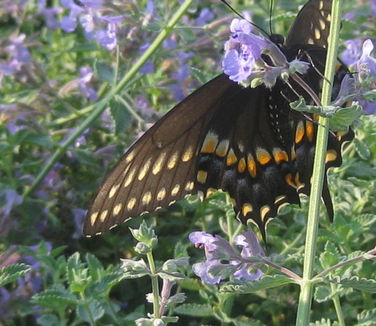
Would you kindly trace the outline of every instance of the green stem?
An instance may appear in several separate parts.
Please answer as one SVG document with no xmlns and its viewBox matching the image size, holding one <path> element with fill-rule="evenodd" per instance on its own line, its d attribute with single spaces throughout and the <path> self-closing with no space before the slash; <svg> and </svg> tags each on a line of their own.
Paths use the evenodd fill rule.
<svg viewBox="0 0 376 326">
<path fill-rule="evenodd" d="M 337 294 L 333 296 L 332 300 L 334 304 L 337 315 L 338 320 L 338 324 L 341 326 L 345 326 L 345 322 L 343 313 L 340 302 L 339 295 Z M 331 290 L 333 294 L 336 290 L 336 286 L 335 284 L 331 284 Z"/>
<path fill-rule="evenodd" d="M 318 129 L 311 188 L 306 236 L 303 276 L 301 283 L 301 291 L 300 295 L 296 322 L 296 326 L 305 326 L 309 324 L 311 306 L 313 290 L 313 284 L 312 280 L 315 257 L 319 215 L 319 209 L 325 172 L 325 159 L 327 147 L 328 129 L 329 122 L 327 118 L 320 117 L 318 124 Z M 333 0 L 332 5 L 330 30 L 328 44 L 328 51 L 326 60 L 321 103 L 324 106 L 329 105 L 331 98 L 331 92 L 337 59 L 338 39 L 340 26 L 341 8 L 341 0 Z"/>
<path fill-rule="evenodd" d="M 158 277 L 156 274 L 156 270 L 154 260 L 152 253 L 153 252 L 149 252 L 148 254 L 147 252 L 147 257 L 149 265 L 150 270 L 152 275 L 151 276 L 152 285 L 153 301 L 153 315 L 155 319 L 159 319 L 160 317 L 160 309 L 159 294 L 159 290 Z"/>
<path fill-rule="evenodd" d="M 163 29 L 154 40 L 150 46 L 119 82 L 116 86 L 113 87 L 106 97 L 96 103 L 96 107 L 77 129 L 77 130 L 68 137 L 59 147 L 41 170 L 30 187 L 26 189 L 23 195 L 24 198 L 31 194 L 37 187 L 52 168 L 54 165 L 66 151 L 71 144 L 96 120 L 107 107 L 111 99 L 122 91 L 125 86 L 131 81 L 143 65 L 157 50 L 164 40 L 170 33 L 175 25 L 194 0 L 185 0 Z"/>
</svg>

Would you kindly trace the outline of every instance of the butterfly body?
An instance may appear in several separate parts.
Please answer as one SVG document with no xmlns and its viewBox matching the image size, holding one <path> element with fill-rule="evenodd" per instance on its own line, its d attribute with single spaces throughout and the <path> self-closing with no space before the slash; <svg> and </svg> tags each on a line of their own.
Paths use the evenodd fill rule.
<svg viewBox="0 0 376 326">
<path fill-rule="evenodd" d="M 266 223 L 277 214 L 279 208 L 288 203 L 300 204 L 299 193 L 309 194 L 317 126 L 314 117 L 308 117 L 290 109 L 289 103 L 298 99 L 297 93 L 309 101 L 311 97 L 291 80 L 292 88 L 280 80 L 270 89 L 262 85 L 255 88 L 245 88 L 230 80 L 223 74 L 210 81 L 190 95 L 170 111 L 131 146 L 103 183 L 88 213 L 83 231 L 89 235 L 100 233 L 130 218 L 165 206 L 190 194 L 202 192 L 205 197 L 215 189 L 221 189 L 229 193 L 239 217 L 243 222 L 252 221 L 256 223 L 265 237 Z M 326 56 L 326 35 L 328 31 L 328 1 L 311 0 L 300 12 L 282 50 L 289 60 L 297 58 L 312 63 L 312 67 L 302 77 L 315 93 L 319 93 Z M 341 144 L 345 139 L 331 133 L 329 141 L 326 168 L 341 165 Z M 327 183 L 325 178 L 323 196 L 329 215 L 334 216 Z M 302 24 L 317 21 L 317 25 L 312 24 L 309 35 L 291 35 L 295 31 L 301 33 Z M 319 17 L 306 22 L 306 15 L 318 11 Z M 321 28 L 325 18 L 325 29 Z"/>
</svg>

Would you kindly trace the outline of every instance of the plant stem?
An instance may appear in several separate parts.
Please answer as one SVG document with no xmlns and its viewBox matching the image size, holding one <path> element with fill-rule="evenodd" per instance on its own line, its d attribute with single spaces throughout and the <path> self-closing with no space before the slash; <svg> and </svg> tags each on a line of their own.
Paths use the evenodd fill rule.
<svg viewBox="0 0 376 326">
<path fill-rule="evenodd" d="M 376 255 L 376 247 L 363 254 L 345 261 L 341 262 L 330 267 L 321 272 L 315 276 L 316 279 L 324 277 L 334 270 L 349 264 L 355 263 L 362 260 L 369 259 L 367 256 L 372 255 Z"/>
<path fill-rule="evenodd" d="M 156 52 L 163 41 L 170 33 L 175 25 L 194 0 L 185 0 L 184 2 L 175 13 L 163 29 L 154 40 L 150 46 L 141 56 L 137 62 L 136 62 L 119 82 L 118 84 L 111 89 L 107 96 L 100 100 L 95 104 L 95 108 L 85 120 L 80 125 L 59 147 L 40 171 L 31 186 L 25 190 L 23 196 L 24 198 L 31 194 L 43 180 L 55 164 L 67 150 L 70 145 L 97 119 L 108 106 L 112 98 L 121 92 L 126 85 L 131 81 L 146 61 Z"/>
<path fill-rule="evenodd" d="M 318 123 L 318 129 L 312 179 L 306 235 L 303 275 L 303 279 L 300 284 L 301 288 L 296 322 L 296 326 L 307 326 L 309 323 L 313 289 L 312 277 L 315 258 L 319 213 L 319 209 L 322 191 L 323 182 L 325 175 L 325 159 L 327 147 L 328 130 L 329 120 L 321 116 Z M 337 59 L 338 39 L 340 26 L 341 8 L 341 0 L 332 0 L 331 22 L 328 43 L 328 47 L 323 84 L 322 97 L 321 101 L 323 106 L 330 104 L 332 86 Z"/>
<path fill-rule="evenodd" d="M 339 295 L 337 294 L 333 296 L 332 300 L 334 304 L 338 319 L 338 324 L 341 326 L 345 326 L 345 322 L 342 309 L 340 303 Z M 333 293 L 336 291 L 336 286 L 335 284 L 331 284 L 331 289 Z"/>
<path fill-rule="evenodd" d="M 159 294 L 159 290 L 158 277 L 156 274 L 156 270 L 154 260 L 152 253 L 153 252 L 149 252 L 148 254 L 147 252 L 147 257 L 151 274 L 152 274 L 151 279 L 152 283 L 153 303 L 153 315 L 155 319 L 159 319 L 160 317 L 160 309 Z"/>
</svg>

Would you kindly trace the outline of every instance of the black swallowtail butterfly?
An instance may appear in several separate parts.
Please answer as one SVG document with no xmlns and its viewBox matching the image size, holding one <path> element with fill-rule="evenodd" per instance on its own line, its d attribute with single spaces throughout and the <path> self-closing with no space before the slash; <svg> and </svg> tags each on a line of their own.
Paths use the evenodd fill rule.
<svg viewBox="0 0 376 326">
<path fill-rule="evenodd" d="M 271 90 L 262 85 L 255 88 L 243 88 L 223 74 L 210 81 L 186 98 L 158 121 L 138 140 L 134 143 L 104 181 L 86 217 L 84 232 L 88 235 L 93 235 L 107 230 L 130 218 L 167 205 L 188 195 L 202 191 L 205 197 L 215 189 L 222 189 L 230 194 L 236 211 L 243 222 L 250 220 L 256 223 L 264 236 L 267 221 L 276 215 L 278 208 L 288 203 L 300 203 L 298 193 L 309 194 L 316 134 L 316 117 L 309 118 L 290 109 L 289 102 L 297 99 L 296 92 L 309 99 L 308 95 L 297 85 L 291 82 L 295 92 L 280 80 Z M 301 10 L 291 28 L 282 50 L 290 61 L 296 57 L 314 64 L 302 78 L 318 94 L 325 63 L 327 42 L 330 24 L 331 0 L 310 0 Z M 341 165 L 341 144 L 352 137 L 352 132 L 346 135 L 330 134 L 325 169 Z M 326 178 L 323 190 L 323 197 L 329 216 L 333 218 L 333 209 Z"/>
</svg>

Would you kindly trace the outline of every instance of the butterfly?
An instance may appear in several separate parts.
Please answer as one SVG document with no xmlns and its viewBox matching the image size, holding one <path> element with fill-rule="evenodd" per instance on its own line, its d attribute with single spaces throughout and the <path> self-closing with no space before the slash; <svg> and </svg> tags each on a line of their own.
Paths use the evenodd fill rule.
<svg viewBox="0 0 376 326">
<path fill-rule="evenodd" d="M 256 223 L 265 239 L 267 222 L 278 214 L 278 209 L 289 203 L 300 204 L 299 193 L 309 195 L 317 126 L 317 117 L 304 115 L 290 109 L 289 102 L 297 100 L 300 93 L 309 102 L 309 97 L 298 85 L 291 81 L 289 86 L 280 80 L 270 90 L 262 85 L 255 88 L 245 88 L 230 80 L 227 75 L 221 74 L 201 87 L 183 100 L 158 121 L 139 139 L 131 146 L 103 182 L 87 214 L 84 225 L 84 234 L 91 235 L 101 233 L 133 217 L 164 207 L 188 195 L 200 193 L 206 197 L 218 188 L 228 193 L 240 220 L 245 223 L 249 221 Z M 301 77 L 318 95 L 324 69 L 330 22 L 331 0 L 309 0 L 298 14 L 281 49 L 289 60 L 296 58 L 312 63 L 311 69 Z M 341 144 L 353 136 L 349 134 L 330 133 L 326 158 L 326 168 L 342 165 Z M 331 219 L 334 214 L 326 177 L 325 177 L 322 198 Z M 336 84 L 341 82 L 337 76 Z"/>
</svg>

